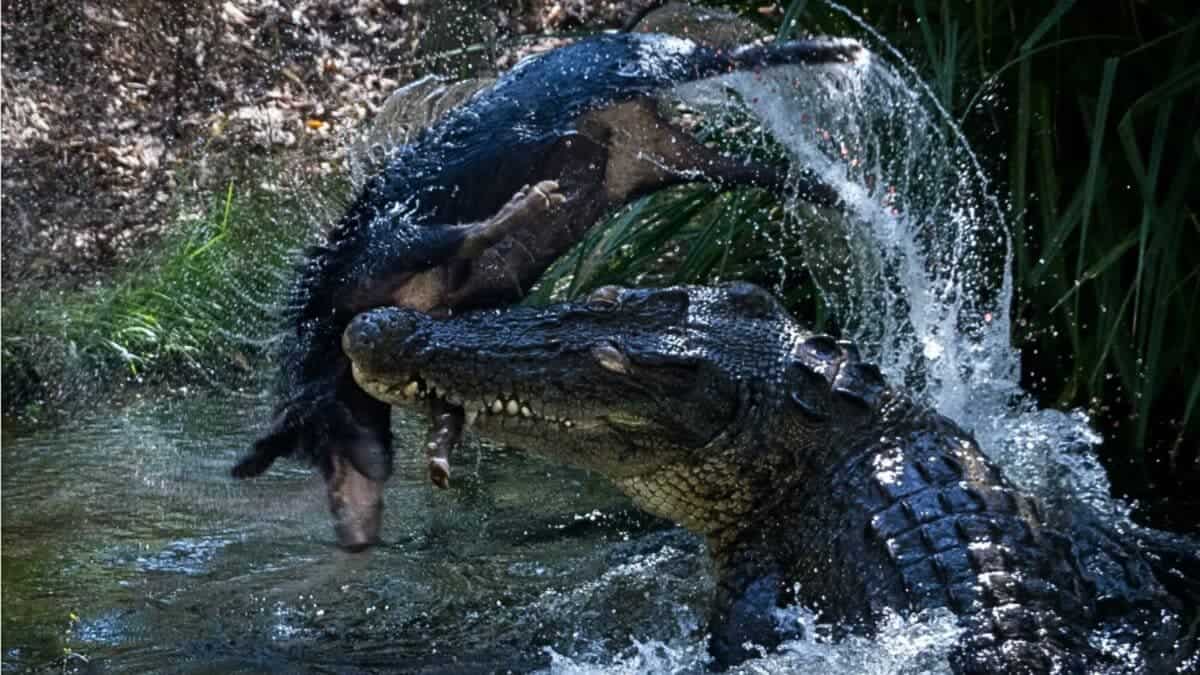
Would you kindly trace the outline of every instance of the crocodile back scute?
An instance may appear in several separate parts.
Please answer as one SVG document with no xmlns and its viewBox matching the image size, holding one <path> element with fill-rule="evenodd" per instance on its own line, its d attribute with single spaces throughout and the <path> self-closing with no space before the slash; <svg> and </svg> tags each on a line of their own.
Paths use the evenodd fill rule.
<svg viewBox="0 0 1200 675">
<path fill-rule="evenodd" d="M 1068 538 L 1047 527 L 1038 501 L 1014 488 L 981 452 L 971 437 L 947 419 L 934 415 L 927 422 L 895 436 L 884 435 L 870 451 L 857 456 L 840 474 L 848 481 L 840 488 L 857 492 L 865 519 L 866 546 L 881 548 L 911 611 L 945 606 L 958 614 L 966 631 L 951 660 L 957 672 L 1082 672 L 1097 656 L 1079 627 L 1091 624 L 1094 616 L 1093 595 Z"/>
</svg>

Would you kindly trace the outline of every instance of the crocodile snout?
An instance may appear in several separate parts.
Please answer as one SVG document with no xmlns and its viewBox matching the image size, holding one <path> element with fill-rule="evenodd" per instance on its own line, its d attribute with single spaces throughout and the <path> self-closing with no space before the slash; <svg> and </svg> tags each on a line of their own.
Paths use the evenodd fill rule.
<svg viewBox="0 0 1200 675">
<path fill-rule="evenodd" d="M 344 352 L 356 363 L 369 364 L 372 357 L 399 350 L 406 339 L 416 333 L 426 318 L 417 312 L 410 310 L 395 308 L 381 308 L 364 313 L 354 318 L 344 332 L 342 344 Z"/>
</svg>

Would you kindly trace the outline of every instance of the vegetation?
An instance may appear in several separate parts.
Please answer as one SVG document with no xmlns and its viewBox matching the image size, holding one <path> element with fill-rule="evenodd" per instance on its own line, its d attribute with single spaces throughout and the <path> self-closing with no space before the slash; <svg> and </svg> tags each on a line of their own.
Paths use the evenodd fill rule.
<svg viewBox="0 0 1200 675">
<path fill-rule="evenodd" d="M 1023 350 L 1024 384 L 1047 405 L 1089 408 L 1108 441 L 1102 451 L 1117 489 L 1142 499 L 1160 526 L 1186 516 L 1171 512 L 1172 497 L 1193 500 L 1200 483 L 1197 454 L 1200 437 L 1200 227 L 1196 200 L 1200 154 L 1200 19 L 1187 2 L 1029 3 L 905 0 L 856 2 L 850 7 L 907 56 L 967 134 L 1010 202 L 1015 241 L 1016 340 Z M 571 295 L 603 283 L 644 280 L 667 264 L 669 281 L 702 282 L 725 276 L 761 277 L 764 256 L 789 256 L 778 241 L 748 235 L 756 228 L 771 229 L 770 211 L 753 196 L 718 195 L 695 188 L 643 201 L 616 219 L 555 271 L 565 276 L 576 273 L 569 287 L 560 282 L 553 289 Z M 781 39 L 802 30 L 817 34 L 862 35 L 863 29 L 827 3 L 792 0 L 774 23 L 757 11 L 758 3 L 733 3 L 747 17 L 769 24 Z M 822 321 L 820 300 L 789 282 L 792 305 Z"/>
<path fill-rule="evenodd" d="M 850 7 L 911 59 L 970 138 L 1009 201 L 1015 230 L 1016 336 L 1024 354 L 1025 382 L 1047 405 L 1088 407 L 1109 440 L 1103 451 L 1119 490 L 1141 497 L 1195 494 L 1200 478 L 1196 465 L 1200 434 L 1200 227 L 1195 198 L 1200 157 L 1200 23 L 1191 2 L 1076 2 L 1037 3 L 863 0 Z M 308 196 L 297 201 L 235 181 L 196 217 L 180 217 L 178 231 L 146 263 L 105 288 L 50 298 L 34 294 L 5 298 L 3 351 L 5 406 L 117 373 L 147 379 L 171 376 L 221 378 L 261 367 L 252 359 L 260 352 L 287 253 L 312 227 L 311 206 L 337 202 Z M 770 284 L 763 256 L 790 257 L 794 242 L 746 233 L 769 233 L 782 215 L 762 192 L 720 193 L 692 186 L 643 200 L 595 232 L 556 268 L 537 296 L 576 295 L 602 283 L 659 283 L 744 278 Z M 791 0 L 773 15 L 758 11 L 762 2 L 731 3 L 734 8 L 785 38 L 797 31 L 861 36 L 862 28 L 824 2 Z M 787 302 L 818 323 L 826 321 L 819 297 L 799 278 L 787 283 Z"/>
<path fill-rule="evenodd" d="M 272 306 L 278 301 L 291 251 L 312 231 L 312 207 L 337 202 L 307 192 L 294 199 L 290 190 L 260 180 L 230 181 L 226 189 L 203 204 L 180 203 L 171 234 L 132 269 L 122 271 L 108 284 L 78 291 L 26 291 L 5 297 L 3 316 L 4 401 L 6 409 L 35 413 L 43 402 L 70 399 L 108 385 L 126 382 L 232 382 L 252 375 L 262 366 L 257 357 L 265 351 L 270 333 L 277 329 Z"/>
<path fill-rule="evenodd" d="M 1200 478 L 1196 465 L 1200 428 L 1200 224 L 1197 201 L 1200 155 L 1200 20 L 1191 2 L 1014 3 L 979 0 L 970 3 L 913 1 L 909 2 L 864 2 L 860 11 L 872 24 L 918 62 L 946 108 L 958 118 L 983 156 L 1008 165 L 995 171 L 1011 201 L 1014 222 L 1017 338 L 1023 350 L 1026 382 L 1048 405 L 1089 407 L 1104 427 L 1106 457 L 1118 488 L 1135 494 L 1151 492 L 1156 483 L 1194 499 Z M 788 10 L 801 15 L 807 3 L 796 0 Z"/>
</svg>

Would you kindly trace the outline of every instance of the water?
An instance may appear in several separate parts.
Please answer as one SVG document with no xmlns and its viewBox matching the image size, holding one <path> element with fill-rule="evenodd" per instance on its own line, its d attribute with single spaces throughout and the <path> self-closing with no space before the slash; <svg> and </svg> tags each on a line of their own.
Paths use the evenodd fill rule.
<svg viewBox="0 0 1200 675">
<path fill-rule="evenodd" d="M 658 625 L 696 625 L 711 584 L 699 541 L 635 510 L 604 481 L 492 448 L 469 447 L 457 457 L 456 489 L 445 493 L 429 487 L 421 454 L 401 452 L 387 494 L 386 544 L 365 556 L 347 555 L 334 548 L 321 480 L 296 464 L 282 463 L 260 480 L 235 483 L 226 473 L 269 414 L 267 407 L 220 395 L 136 402 L 121 409 L 97 409 L 55 429 L 22 429 L 6 422 L 3 443 L 3 656 L 5 672 L 63 670 L 83 670 L 89 664 L 106 672 L 349 672 L 412 668 L 433 672 L 524 671 L 549 664 L 548 648 L 571 654 L 603 642 L 619 646 L 652 637 Z M 395 424 L 400 448 L 418 448 L 424 422 L 398 415 Z"/>
<path fill-rule="evenodd" d="M 1020 386 L 1020 352 L 1011 344 L 1010 308 L 1013 296 L 1011 227 L 1014 221 L 962 132 L 912 66 L 864 21 L 836 3 L 825 3 L 860 24 L 871 55 L 854 66 L 785 68 L 759 73 L 739 73 L 681 88 L 682 100 L 709 113 L 743 120 L 748 109 L 760 126 L 758 142 L 782 148 L 796 165 L 811 170 L 840 194 L 844 209 L 819 209 L 798 200 L 788 205 L 784 237 L 804 242 L 802 261 L 779 260 L 783 285 L 803 265 L 844 331 L 891 381 L 972 431 L 985 449 L 1019 485 L 1049 501 L 1080 494 L 1112 524 L 1128 525 L 1126 507 L 1108 497 L 1108 481 L 1092 450 L 1102 439 L 1082 411 L 1041 410 Z"/>
<path fill-rule="evenodd" d="M 320 479 L 288 462 L 253 482 L 233 482 L 226 472 L 269 416 L 264 403 L 226 395 L 163 397 L 91 410 L 54 429 L 3 427 L 3 658 L 5 671 L 208 672 L 541 671 L 555 673 L 703 672 L 708 660 L 703 627 L 713 583 L 700 541 L 636 510 L 605 481 L 515 453 L 470 443 L 456 458 L 455 488 L 445 493 L 429 487 L 419 447 L 424 423 L 396 413 L 398 463 L 387 493 L 386 543 L 365 556 L 346 555 L 334 547 Z M 1010 343 L 1009 217 L 960 133 L 899 57 L 880 44 L 869 62 L 850 68 L 803 69 L 734 77 L 683 92 L 691 104 L 708 108 L 749 107 L 770 139 L 837 188 L 848 208 L 841 214 L 792 203 L 787 234 L 806 241 L 806 265 L 840 322 L 887 375 L 975 432 L 983 446 L 1019 484 L 1048 500 L 1086 503 L 1116 527 L 1133 530 L 1124 505 L 1109 498 L 1106 479 L 1089 447 L 1100 440 L 1081 413 L 1038 410 L 1018 385 L 1019 356 Z M 959 629 L 947 611 L 885 619 L 876 637 L 837 639 L 804 608 L 788 608 L 779 619 L 803 625 L 805 636 L 733 671 L 856 673 L 941 672 Z"/>
<path fill-rule="evenodd" d="M 165 395 L 113 409 L 96 409 L 54 429 L 30 429 L 6 422 L 3 441 L 3 667 L 5 672 L 340 673 L 416 670 L 423 672 L 704 672 L 708 659 L 702 629 L 713 584 L 702 542 L 669 524 L 640 514 L 604 480 L 493 447 L 470 444 L 457 457 L 454 490 L 443 492 L 429 487 L 420 452 L 401 452 L 388 491 L 384 544 L 367 555 L 347 555 L 334 547 L 320 480 L 298 465 L 284 462 L 260 480 L 235 483 L 226 473 L 270 411 L 264 405 L 219 395 L 176 398 Z M 733 672 L 819 668 L 832 673 L 923 671 L 938 666 L 958 631 L 950 614 L 889 619 L 876 639 L 854 638 L 834 643 L 809 612 L 796 608 L 782 618 L 807 625 L 809 636 Z M 398 412 L 394 421 L 400 448 L 418 448 L 424 423 Z"/>
</svg>

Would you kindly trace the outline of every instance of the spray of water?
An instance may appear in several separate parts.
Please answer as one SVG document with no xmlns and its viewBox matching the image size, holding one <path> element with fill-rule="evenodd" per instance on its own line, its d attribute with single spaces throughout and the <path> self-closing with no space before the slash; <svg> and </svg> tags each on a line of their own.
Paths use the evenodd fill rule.
<svg viewBox="0 0 1200 675">
<path fill-rule="evenodd" d="M 789 236 L 804 242 L 805 264 L 848 331 L 893 378 L 954 417 L 981 391 L 1007 390 L 1017 376 L 1017 357 L 1009 345 L 1007 305 L 1011 298 L 1010 248 L 1003 211 L 997 207 L 975 158 L 957 132 L 894 68 L 876 57 L 853 67 L 781 69 L 759 74 L 736 74 L 696 87 L 691 102 L 747 105 L 769 134 L 791 154 L 794 162 L 835 188 L 845 205 L 840 209 L 816 209 L 797 201 L 790 206 Z"/>
<path fill-rule="evenodd" d="M 828 637 L 830 627 L 818 624 L 812 612 L 800 608 L 788 609 L 791 619 L 802 623 L 807 631 L 806 637 L 785 642 L 772 652 L 767 652 L 728 671 L 732 675 L 768 673 L 824 673 L 828 675 L 892 675 L 898 673 L 940 674 L 950 672 L 947 656 L 962 630 L 953 614 L 944 608 L 904 617 L 888 611 L 882 619 L 874 636 L 853 635 L 837 640 Z M 645 673 L 679 673 L 706 672 L 711 660 L 704 643 L 684 633 L 666 640 L 637 640 L 606 662 L 567 656 L 550 649 L 551 665 L 543 672 L 549 675 L 633 675 Z"/>
<path fill-rule="evenodd" d="M 871 58 L 851 66 L 780 68 L 760 73 L 740 73 L 686 86 L 678 92 L 687 104 L 713 114 L 743 118 L 748 110 L 772 144 L 784 147 L 794 165 L 810 171 L 835 188 L 843 203 L 839 209 L 820 209 L 798 200 L 789 205 L 785 236 L 803 242 L 804 265 L 846 332 L 890 379 L 973 432 L 985 450 L 1017 484 L 1051 504 L 1087 508 L 1118 530 L 1137 529 L 1128 518 L 1128 506 L 1110 497 L 1108 480 L 1093 451 L 1100 439 L 1083 413 L 1039 409 L 1019 384 L 1020 354 L 1011 344 L 1010 305 L 1013 297 L 1011 218 L 958 125 L 904 57 L 867 24 L 840 5 L 828 5 L 857 22 L 868 36 Z M 832 645 L 814 639 L 787 644 L 780 652 L 749 662 L 749 671 L 924 672 L 946 669 L 945 652 L 958 636 L 952 615 L 890 618 L 873 641 L 845 640 Z M 595 667 L 554 653 L 551 673 L 675 671 L 699 667 L 705 651 L 686 641 L 637 643 L 609 664 Z M 821 632 L 802 608 L 795 617 L 812 635 Z M 783 279 L 796 261 L 781 261 Z"/>
<path fill-rule="evenodd" d="M 843 203 L 839 209 L 820 209 L 798 200 L 789 205 L 785 236 L 803 242 L 803 263 L 846 332 L 889 378 L 974 432 L 983 446 L 1020 485 L 1044 498 L 1060 499 L 1064 494 L 1108 495 L 1108 480 L 1089 449 L 1100 440 L 1083 414 L 1038 409 L 1019 385 L 1020 354 L 1011 344 L 1010 305 L 1013 297 L 1011 219 L 960 128 L 900 53 L 847 9 L 830 6 L 859 22 L 871 40 L 871 57 L 851 66 L 780 68 L 760 73 L 738 73 L 682 89 L 685 102 L 713 113 L 752 114 L 772 142 L 784 147 L 795 165 L 812 172 L 837 191 Z M 1123 519 L 1127 510 L 1108 499 L 1101 510 Z"/>
</svg>

